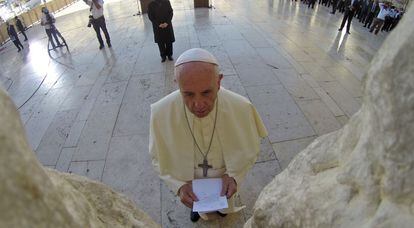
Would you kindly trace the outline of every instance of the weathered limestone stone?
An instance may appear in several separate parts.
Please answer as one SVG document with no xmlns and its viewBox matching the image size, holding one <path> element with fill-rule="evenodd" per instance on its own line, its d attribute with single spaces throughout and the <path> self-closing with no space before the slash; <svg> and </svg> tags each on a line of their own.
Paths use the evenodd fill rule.
<svg viewBox="0 0 414 228">
<path fill-rule="evenodd" d="M 0 89 L 0 197 L 0 227 L 160 227 L 150 217 L 140 210 L 135 208 L 132 202 L 125 197 L 113 191 L 104 185 L 76 175 L 65 174 L 42 167 L 37 160 L 28 143 L 17 111 L 11 100 L 4 91 Z"/>
<path fill-rule="evenodd" d="M 246 222 L 245 227 L 388 227 L 413 227 L 414 221 L 414 54 L 414 7 L 411 7 L 395 30 L 391 33 L 374 59 L 364 81 L 364 97 L 362 107 L 341 130 L 319 137 L 292 161 L 285 171 L 278 175 L 261 193 L 255 205 L 253 216 Z"/>
</svg>

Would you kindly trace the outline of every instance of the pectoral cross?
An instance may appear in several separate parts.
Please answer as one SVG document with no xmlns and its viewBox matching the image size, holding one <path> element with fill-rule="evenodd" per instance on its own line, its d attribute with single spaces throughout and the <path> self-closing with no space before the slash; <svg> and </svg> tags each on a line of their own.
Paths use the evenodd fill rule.
<svg viewBox="0 0 414 228">
<path fill-rule="evenodd" d="M 204 168 L 203 169 L 203 177 L 207 177 L 207 172 L 209 168 L 213 168 L 212 167 L 210 164 L 209 166 L 206 158 L 204 158 L 203 163 L 198 165 L 198 167 Z"/>
</svg>

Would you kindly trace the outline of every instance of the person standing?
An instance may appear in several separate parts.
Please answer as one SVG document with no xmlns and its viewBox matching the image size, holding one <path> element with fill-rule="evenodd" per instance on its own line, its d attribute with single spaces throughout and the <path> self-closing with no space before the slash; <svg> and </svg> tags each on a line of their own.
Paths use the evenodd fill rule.
<svg viewBox="0 0 414 228">
<path fill-rule="evenodd" d="M 173 52 L 173 42 L 175 42 L 175 38 L 172 23 L 173 14 L 173 10 L 169 1 L 170 0 L 153 0 L 148 6 L 148 16 L 153 26 L 154 40 L 158 45 L 160 53 L 161 58 L 161 62 L 165 62 L 167 56 L 170 61 L 174 60 L 172 59 Z"/>
<path fill-rule="evenodd" d="M 173 92 L 151 105 L 149 148 L 154 168 L 158 175 L 179 198 L 183 204 L 189 208 L 193 208 L 193 203 L 198 200 L 192 189 L 192 180 L 210 178 L 222 178 L 221 196 L 226 196 L 229 208 L 208 213 L 199 213 L 191 211 L 190 217 L 191 221 L 195 222 L 202 218 L 208 220 L 210 215 L 219 215 L 223 218 L 226 214 L 239 212 L 244 207 L 235 207 L 235 197 L 247 173 L 255 163 L 260 150 L 260 139 L 268 135 L 267 131 L 257 110 L 249 100 L 220 86 L 223 76 L 219 71 L 219 64 L 216 58 L 206 50 L 199 48 L 194 48 L 184 52 L 176 61 L 174 72 L 179 89 Z"/>
<path fill-rule="evenodd" d="M 350 32 L 350 28 L 353 17 L 356 11 L 359 9 L 360 5 L 360 0 L 350 0 L 352 1 L 348 1 L 348 7 L 347 7 L 340 27 L 338 30 L 338 31 L 342 31 L 343 27 L 344 27 L 346 22 L 347 22 L 347 29 L 346 33 L 348 34 L 352 34 Z"/>
<path fill-rule="evenodd" d="M 57 46 L 61 46 L 60 42 L 57 36 L 57 32 L 55 27 L 54 24 L 56 20 L 55 19 L 53 15 L 53 14 L 50 13 L 46 7 L 42 7 L 41 12 L 42 10 L 41 25 L 44 26 L 45 26 L 45 30 L 49 40 L 51 42 L 53 49 L 57 47 L 56 46 L 53 39 L 54 38 L 56 42 Z"/>
<path fill-rule="evenodd" d="M 24 48 L 19 39 L 16 31 L 13 25 L 12 25 L 8 22 L 6 22 L 7 30 L 8 36 L 9 34 L 10 39 L 18 49 L 18 52 L 22 51 L 20 50 Z"/>
<path fill-rule="evenodd" d="M 338 0 L 333 0 L 332 3 L 332 11 L 329 13 L 334 14 L 335 14 L 335 13 L 337 9 L 338 4 Z"/>
<path fill-rule="evenodd" d="M 388 3 L 379 3 L 380 10 L 377 16 L 374 20 L 373 24 L 370 30 L 371 34 L 375 29 L 375 34 L 376 36 L 384 23 L 385 19 L 385 18 L 389 13 L 390 12 Z"/>
<path fill-rule="evenodd" d="M 375 16 L 379 14 L 380 8 L 377 0 L 375 0 L 370 6 L 370 8 L 367 17 L 365 21 L 364 27 L 367 27 L 369 29 Z"/>
<path fill-rule="evenodd" d="M 90 6 L 90 11 L 92 15 L 91 14 L 92 17 L 90 22 L 92 25 L 96 33 L 97 38 L 100 44 L 99 49 L 103 49 L 104 48 L 104 44 L 100 31 L 101 30 L 103 31 L 108 47 L 110 48 L 112 47 L 110 37 L 106 26 L 106 22 L 104 17 L 103 8 L 104 1 L 102 0 L 83 0 L 84 2 Z"/>
<path fill-rule="evenodd" d="M 16 16 L 15 15 L 15 20 L 17 28 L 22 34 L 25 38 L 24 41 L 27 41 L 28 39 L 25 33 L 25 28 L 22 23 L 20 19 Z"/>
</svg>

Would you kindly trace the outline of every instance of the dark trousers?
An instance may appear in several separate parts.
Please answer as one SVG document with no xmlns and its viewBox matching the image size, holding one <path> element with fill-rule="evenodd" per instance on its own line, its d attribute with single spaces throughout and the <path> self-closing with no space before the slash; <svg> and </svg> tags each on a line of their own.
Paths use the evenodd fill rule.
<svg viewBox="0 0 414 228">
<path fill-rule="evenodd" d="M 344 14 L 344 15 L 340 28 L 341 31 L 345 25 L 346 21 L 347 23 L 347 32 L 351 31 L 350 30 L 351 22 L 353 18 L 354 14 L 354 11 L 348 10 L 346 10 Z"/>
<path fill-rule="evenodd" d="M 381 30 L 382 31 L 389 31 L 389 29 L 391 25 L 393 22 L 393 18 L 388 16 L 386 16 L 385 19 L 384 24 Z"/>
<path fill-rule="evenodd" d="M 50 42 L 51 42 L 53 48 L 57 47 L 56 46 L 52 38 L 52 34 L 53 36 L 53 37 L 55 40 L 58 46 L 59 44 L 60 46 L 60 43 L 57 36 L 57 32 L 55 28 L 50 28 L 52 29 L 46 29 L 46 33 L 48 37 Z"/>
<path fill-rule="evenodd" d="M 370 28 L 371 25 L 373 21 L 374 17 L 374 12 L 369 12 L 365 20 L 364 28 L 365 27 Z"/>
<path fill-rule="evenodd" d="M 158 44 L 157 42 L 159 49 L 161 58 L 165 59 L 168 56 L 172 56 L 173 54 L 173 47 L 172 42 L 165 43 L 159 42 Z"/>
<path fill-rule="evenodd" d="M 92 24 L 97 36 L 97 38 L 101 46 L 103 46 L 104 45 L 103 40 L 100 33 L 100 29 L 102 30 L 105 36 L 106 41 L 108 45 L 111 43 L 109 34 L 107 30 L 104 16 L 103 16 L 96 19 L 94 19 Z"/>
<path fill-rule="evenodd" d="M 24 29 L 20 30 L 20 31 L 25 38 L 25 41 L 28 40 L 27 36 L 24 31 Z"/>
<path fill-rule="evenodd" d="M 375 19 L 372 26 L 370 30 L 370 32 L 373 32 L 375 29 L 375 34 L 379 34 L 378 33 L 382 26 L 384 22 L 384 20 L 376 18 Z"/>
<path fill-rule="evenodd" d="M 332 3 L 332 12 L 330 13 L 335 14 L 337 8 L 338 2 L 338 0 L 333 0 Z"/>
<path fill-rule="evenodd" d="M 316 1 L 317 0 L 309 0 L 308 7 L 309 8 L 312 6 L 313 9 Z"/>
<path fill-rule="evenodd" d="M 18 48 L 19 52 L 21 49 L 25 49 L 24 48 L 19 39 L 18 38 L 13 41 L 14 45 Z"/>
<path fill-rule="evenodd" d="M 338 6 L 339 12 L 343 13 L 345 10 L 345 2 L 341 0 L 340 1 L 338 4 Z"/>
</svg>

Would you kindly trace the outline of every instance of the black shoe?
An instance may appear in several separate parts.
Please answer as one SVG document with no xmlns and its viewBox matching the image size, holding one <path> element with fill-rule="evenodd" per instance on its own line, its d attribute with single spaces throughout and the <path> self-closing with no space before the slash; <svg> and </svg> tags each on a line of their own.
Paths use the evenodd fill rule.
<svg viewBox="0 0 414 228">
<path fill-rule="evenodd" d="M 102 43 L 99 47 L 100 50 L 104 48 L 104 45 Z"/>
<path fill-rule="evenodd" d="M 17 52 L 20 52 L 22 50 L 20 49 L 19 48 Z"/>
<path fill-rule="evenodd" d="M 217 210 L 217 214 L 222 217 L 226 217 L 227 215 L 228 214 L 224 214 L 218 211 Z"/>
<path fill-rule="evenodd" d="M 28 41 L 28 39 L 23 40 L 26 41 Z"/>
<path fill-rule="evenodd" d="M 191 221 L 193 222 L 197 222 L 200 218 L 200 216 L 198 212 L 195 212 L 191 211 L 190 218 Z"/>
<path fill-rule="evenodd" d="M 348 30 L 346 33 L 350 35 L 351 34 Z"/>
<path fill-rule="evenodd" d="M 172 56 L 168 56 L 168 60 L 173 61 L 173 60 Z"/>
<path fill-rule="evenodd" d="M 112 46 L 110 42 L 107 43 L 107 44 L 110 49 Z"/>
<path fill-rule="evenodd" d="M 166 57 L 162 57 L 162 58 L 161 62 L 165 62 L 166 61 Z"/>
<path fill-rule="evenodd" d="M 339 30 L 338 28 L 338 31 L 342 31 L 341 27 Z"/>
<path fill-rule="evenodd" d="M 330 14 L 336 14 L 334 12 L 330 12 Z"/>
</svg>

